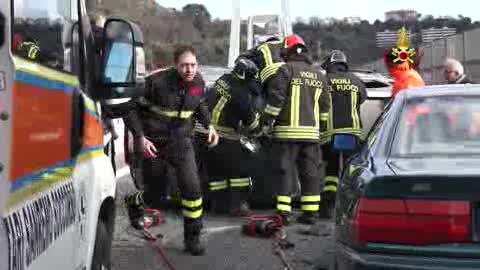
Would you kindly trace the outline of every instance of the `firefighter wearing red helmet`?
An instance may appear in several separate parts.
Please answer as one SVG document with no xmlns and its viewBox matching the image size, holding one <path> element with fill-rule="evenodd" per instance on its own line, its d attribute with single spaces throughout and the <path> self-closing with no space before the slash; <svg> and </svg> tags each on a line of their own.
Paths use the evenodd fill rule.
<svg viewBox="0 0 480 270">
<path fill-rule="evenodd" d="M 273 76 L 266 89 L 266 104 L 260 120 L 263 130 L 270 130 L 272 141 L 272 156 L 279 179 L 274 179 L 278 189 L 276 211 L 282 216 L 285 223 L 289 224 L 291 220 L 291 196 L 294 179 L 294 171 L 296 167 L 300 177 L 302 194 L 301 199 L 301 206 L 302 214 L 297 221 L 307 224 L 315 224 L 320 203 L 320 182 L 324 173 L 321 169 L 322 155 L 319 143 L 320 135 L 320 114 L 329 112 L 330 106 L 330 94 L 327 89 L 328 85 L 326 78 L 323 74 L 312 66 L 303 39 L 297 35 L 286 36 L 283 43 L 286 48 L 283 53 L 286 63 L 281 65 Z"/>
</svg>

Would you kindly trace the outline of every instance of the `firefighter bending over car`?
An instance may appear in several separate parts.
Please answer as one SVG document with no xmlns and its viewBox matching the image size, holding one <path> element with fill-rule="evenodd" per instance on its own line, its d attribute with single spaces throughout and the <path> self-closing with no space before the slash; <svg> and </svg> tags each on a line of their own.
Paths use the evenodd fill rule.
<svg viewBox="0 0 480 270">
<path fill-rule="evenodd" d="M 323 178 L 322 157 L 319 141 L 320 137 L 320 115 L 328 112 L 330 108 L 330 94 L 327 88 L 327 81 L 324 75 L 312 66 L 307 53 L 307 49 L 302 38 L 296 35 L 292 35 L 285 38 L 285 48 L 283 52 L 286 64 L 281 65 L 268 84 L 266 90 L 266 105 L 260 121 L 262 127 L 267 127 L 271 130 L 273 153 L 272 159 L 277 163 L 280 177 L 275 183 L 278 183 L 279 191 L 277 197 L 277 211 L 282 217 L 287 226 L 292 220 L 291 192 L 295 181 L 294 168 L 297 168 L 300 178 L 302 194 L 301 199 L 301 208 L 302 214 L 299 218 L 299 222 L 309 224 L 315 223 L 321 199 L 320 194 L 321 182 Z"/>
<path fill-rule="evenodd" d="M 281 53 L 285 46 L 284 42 L 277 37 L 273 36 L 257 46 L 247 51 L 240 55 L 237 59 L 245 58 L 253 61 L 258 68 L 257 76 L 260 80 L 263 85 L 266 82 L 277 72 L 279 67 L 284 63 Z"/>
<path fill-rule="evenodd" d="M 155 159 L 162 155 L 163 159 L 169 162 L 175 169 L 181 194 L 184 220 L 184 236 L 185 250 L 193 255 L 201 255 L 206 251 L 200 241 L 200 233 L 203 226 L 202 218 L 203 214 L 202 192 L 195 157 L 194 149 L 191 138 L 193 129 L 192 125 L 194 116 L 208 131 L 208 144 L 215 146 L 218 142 L 218 136 L 213 126 L 210 125 L 210 115 L 207 104 L 203 101 L 204 82 L 197 70 L 197 62 L 194 49 L 188 46 L 181 46 L 176 49 L 174 55 L 175 67 L 159 72 L 148 79 L 145 95 L 137 100 L 137 108 L 127 116 L 130 128 L 136 139 L 140 140 L 142 149 L 147 159 L 143 162 L 150 162 L 153 168 Z M 142 197 L 146 205 L 154 200 L 157 195 L 155 190 L 146 187 Z M 144 171 L 145 176 L 148 177 L 149 171 Z"/>
<path fill-rule="evenodd" d="M 252 185 L 250 173 L 253 168 L 249 168 L 248 163 L 244 162 L 240 167 L 239 162 L 250 159 L 248 151 L 243 148 L 240 142 L 241 136 L 247 136 L 259 127 L 259 115 L 256 110 L 255 99 L 260 95 L 261 85 L 255 78 L 257 71 L 255 63 L 242 57 L 236 62 L 232 72 L 222 75 L 215 83 L 213 89 L 207 93 L 207 99 L 212 116 L 211 122 L 220 136 L 219 145 L 212 149 L 200 147 L 200 158 L 206 165 L 208 173 L 208 187 L 211 209 L 216 213 L 223 213 L 227 212 L 235 216 L 244 216 L 249 214 L 249 206 L 247 202 Z"/>
<path fill-rule="evenodd" d="M 329 218 L 332 214 L 339 179 L 340 165 L 340 157 L 345 164 L 346 159 L 352 154 L 362 140 L 362 127 L 360 107 L 363 102 L 367 99 L 367 95 L 364 83 L 355 75 L 349 71 L 346 55 L 341 51 L 337 50 L 333 50 L 326 58 L 321 67 L 326 70 L 326 75 L 328 79 L 331 96 L 331 105 L 330 112 L 320 115 L 322 130 L 321 136 L 322 152 L 327 163 L 326 170 L 326 174 L 322 196 L 322 206 L 320 210 L 320 216 Z M 342 151 L 342 157 L 339 155 Z"/>
</svg>

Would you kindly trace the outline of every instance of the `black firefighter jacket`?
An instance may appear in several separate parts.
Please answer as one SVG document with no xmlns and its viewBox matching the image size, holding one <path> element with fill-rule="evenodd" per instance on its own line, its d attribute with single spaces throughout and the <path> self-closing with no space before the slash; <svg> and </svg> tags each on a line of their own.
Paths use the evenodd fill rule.
<svg viewBox="0 0 480 270">
<path fill-rule="evenodd" d="M 193 136 L 193 118 L 196 118 L 207 130 L 210 122 L 210 114 L 206 103 L 203 97 L 204 88 L 205 84 L 200 74 L 197 74 L 193 82 L 187 84 L 183 82 L 175 69 L 171 68 L 160 72 L 149 77 L 146 82 L 146 90 L 144 96 L 136 100 L 135 107 L 124 119 L 127 125 L 131 130 L 135 137 L 145 136 L 151 138 L 170 138 L 188 136 Z"/>
<path fill-rule="evenodd" d="M 269 123 L 274 119 L 272 135 L 273 139 L 277 140 L 296 141 L 309 141 L 318 142 L 320 138 L 320 115 L 328 112 L 330 108 L 331 97 L 327 87 L 328 85 L 325 76 L 314 68 L 304 60 L 299 59 L 296 61 L 292 61 L 282 65 L 272 79 L 268 86 L 267 91 L 266 105 L 261 120 L 262 125 Z"/>
<path fill-rule="evenodd" d="M 267 42 L 261 44 L 256 47 L 249 50 L 239 56 L 239 58 L 244 57 L 253 61 L 257 65 L 258 69 L 258 77 L 262 83 L 264 83 L 271 78 L 277 71 L 280 66 L 284 64 L 284 59 L 282 58 L 283 42 L 281 41 L 273 41 Z"/>
<path fill-rule="evenodd" d="M 334 134 L 345 133 L 354 135 L 360 139 L 362 139 L 362 125 L 360 109 L 361 104 L 367 99 L 367 95 L 364 83 L 355 75 L 353 73 L 336 70 L 330 70 L 327 74 L 331 96 L 331 108 L 329 112 L 321 116 L 321 120 L 326 124 L 322 124 L 323 127 L 321 135 L 321 144 L 329 142 Z"/>
<path fill-rule="evenodd" d="M 250 132 L 256 129 L 259 125 L 259 115 L 256 110 L 255 102 L 255 98 L 258 93 L 259 83 L 254 80 L 244 80 L 239 78 L 233 74 L 229 73 L 223 75 L 216 81 L 213 89 L 207 93 L 207 99 L 209 108 L 212 113 L 211 123 L 215 128 L 220 136 L 225 138 L 237 140 L 239 127 L 244 132 Z"/>
</svg>

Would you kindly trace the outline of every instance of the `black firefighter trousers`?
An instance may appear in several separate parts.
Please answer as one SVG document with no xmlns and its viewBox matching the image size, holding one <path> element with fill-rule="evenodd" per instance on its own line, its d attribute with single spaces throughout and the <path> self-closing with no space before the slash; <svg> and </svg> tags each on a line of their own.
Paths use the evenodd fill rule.
<svg viewBox="0 0 480 270">
<path fill-rule="evenodd" d="M 157 158 L 151 160 L 145 159 L 143 162 L 144 177 L 149 179 L 145 183 L 145 190 L 143 196 L 146 203 L 157 201 L 159 196 L 164 195 L 161 188 L 154 188 L 165 185 L 163 177 L 158 177 L 158 168 L 156 168 L 159 164 L 167 162 L 175 172 L 182 200 L 183 215 L 186 223 L 190 224 L 195 223 L 201 224 L 201 220 L 203 213 L 203 207 L 201 187 L 195 156 L 194 148 L 190 137 L 179 137 L 178 138 L 160 139 L 148 139 L 154 143 L 157 150 Z"/>
<path fill-rule="evenodd" d="M 277 211 L 280 213 L 287 213 L 291 212 L 291 195 L 295 181 L 296 183 L 295 167 L 299 175 L 301 187 L 301 209 L 303 214 L 314 214 L 319 211 L 319 207 L 321 199 L 320 194 L 323 176 L 323 168 L 322 155 L 319 143 L 307 142 L 273 142 L 273 151 L 275 162 L 278 166 L 279 173 L 280 177 L 278 185 L 277 204 Z"/>
</svg>

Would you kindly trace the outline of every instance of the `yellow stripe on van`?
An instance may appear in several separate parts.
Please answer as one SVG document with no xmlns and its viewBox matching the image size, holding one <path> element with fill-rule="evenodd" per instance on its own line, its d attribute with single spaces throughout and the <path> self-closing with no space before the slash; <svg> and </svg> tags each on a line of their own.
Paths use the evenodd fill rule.
<svg viewBox="0 0 480 270">
<path fill-rule="evenodd" d="M 29 74 L 41 77 L 49 80 L 62 82 L 71 86 L 76 86 L 80 84 L 77 77 L 73 75 L 69 75 L 65 73 L 54 70 L 33 62 L 28 61 L 24 59 L 17 57 L 13 57 L 14 61 L 15 69 Z"/>
</svg>

